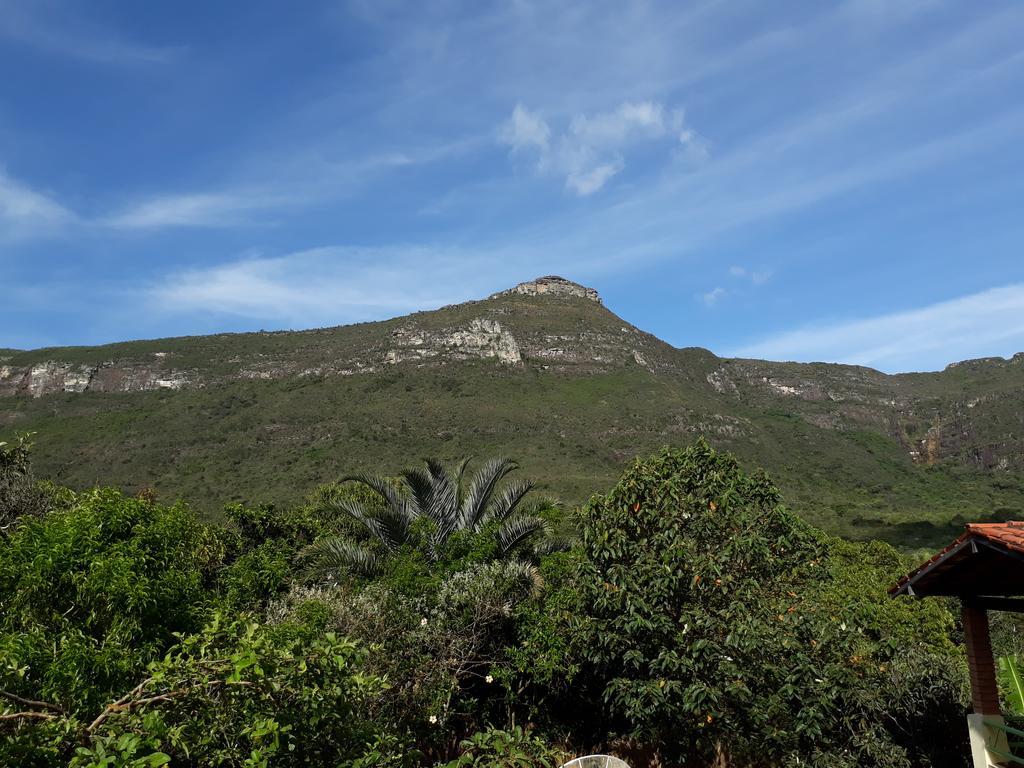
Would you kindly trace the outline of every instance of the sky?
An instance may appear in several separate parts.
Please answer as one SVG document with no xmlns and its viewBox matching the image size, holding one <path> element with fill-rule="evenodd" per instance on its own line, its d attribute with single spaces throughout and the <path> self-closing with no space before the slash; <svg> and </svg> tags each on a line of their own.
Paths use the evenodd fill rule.
<svg viewBox="0 0 1024 768">
<path fill-rule="evenodd" d="M 380 319 L 479 297 L 541 275 L 558 274 L 596 288 L 614 313 L 676 346 L 703 346 L 721 355 L 862 364 L 891 372 L 940 369 L 954 360 L 1024 352 L 1024 2 L 916 0 L 633 2 L 604 0 L 268 3 L 0 1 L 0 346 L 21 349 L 229 331 L 309 328 Z"/>
</svg>

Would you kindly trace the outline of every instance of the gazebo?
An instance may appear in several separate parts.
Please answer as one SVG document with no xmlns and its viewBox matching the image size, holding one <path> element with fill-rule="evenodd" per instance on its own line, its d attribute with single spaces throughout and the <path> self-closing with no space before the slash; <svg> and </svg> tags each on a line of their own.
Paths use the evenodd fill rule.
<svg viewBox="0 0 1024 768">
<path fill-rule="evenodd" d="M 1006 736 L 1024 737 L 1024 732 L 1006 726 L 1001 710 L 989 630 L 988 611 L 1024 612 L 1024 522 L 968 524 L 961 536 L 890 588 L 889 593 L 894 597 L 905 595 L 920 598 L 932 596 L 956 597 L 960 600 L 969 669 L 973 712 L 967 718 L 974 768 L 1008 765 L 1024 765 L 1024 758 L 1012 753 Z"/>
</svg>

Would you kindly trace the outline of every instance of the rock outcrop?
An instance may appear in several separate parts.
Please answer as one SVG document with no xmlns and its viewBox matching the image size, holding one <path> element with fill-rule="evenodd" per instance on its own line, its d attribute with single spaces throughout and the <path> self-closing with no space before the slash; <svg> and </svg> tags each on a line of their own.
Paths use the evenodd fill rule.
<svg viewBox="0 0 1024 768">
<path fill-rule="evenodd" d="M 95 364 L 77 364 L 54 360 L 46 360 L 29 366 L 21 367 L 8 365 L 0 366 L 0 396 L 25 395 L 36 397 L 58 393 L 145 391 L 163 389 L 177 390 L 195 382 L 195 377 L 180 371 L 165 368 L 162 364 L 139 361 L 107 361 Z"/>
<path fill-rule="evenodd" d="M 490 298 L 495 298 L 514 294 L 535 296 L 545 294 L 559 296 L 568 296 L 582 298 L 601 303 L 601 298 L 596 290 L 558 276 L 544 276 L 531 281 L 521 283 L 510 289 L 494 294 Z"/>
<path fill-rule="evenodd" d="M 484 317 L 472 319 L 468 327 L 449 329 L 437 332 L 426 331 L 412 326 L 403 327 L 392 332 L 392 347 L 385 356 L 385 363 L 394 364 L 411 360 L 420 361 L 443 356 L 452 359 L 493 358 L 504 364 L 514 365 L 522 361 L 520 349 L 514 336 L 495 319 Z"/>
</svg>

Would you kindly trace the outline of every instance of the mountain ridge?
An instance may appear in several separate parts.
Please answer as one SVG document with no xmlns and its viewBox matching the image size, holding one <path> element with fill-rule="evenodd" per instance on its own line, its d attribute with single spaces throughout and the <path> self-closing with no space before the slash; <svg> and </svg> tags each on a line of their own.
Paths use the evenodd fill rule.
<svg viewBox="0 0 1024 768">
<path fill-rule="evenodd" d="M 720 357 L 701 347 L 676 348 L 615 315 L 592 288 L 548 275 L 482 299 L 370 323 L 309 330 L 193 336 L 3 354 L 0 360 L 0 438 L 23 430 L 37 431 L 39 465 L 58 480 L 78 486 L 107 482 L 185 496 L 209 510 L 238 499 L 289 502 L 317 483 L 357 468 L 396 471 L 422 454 L 512 454 L 551 491 L 574 503 L 601 489 L 633 455 L 701 436 L 770 471 L 802 514 L 831 530 L 855 537 L 880 535 L 906 545 L 938 539 L 959 515 L 1006 516 L 1024 511 L 1024 354 L 999 363 L 967 361 L 933 373 L 886 374 L 873 369 L 833 363 L 790 363 Z"/>
<path fill-rule="evenodd" d="M 492 293 L 487 298 L 477 299 L 378 320 L 315 328 L 224 332 L 123 340 L 92 345 L 53 345 L 30 349 L 6 348 L 0 347 L 0 362 L 9 368 L 24 367 L 26 360 L 38 359 L 45 353 L 52 353 L 46 361 L 58 361 L 80 357 L 82 353 L 91 350 L 111 350 L 122 347 L 163 342 L 181 342 L 199 339 L 256 336 L 289 336 L 301 334 L 327 333 L 344 329 L 388 323 L 425 314 L 482 304 L 492 300 L 515 295 L 542 296 L 572 296 L 589 299 L 602 306 L 604 302 L 597 290 L 557 275 L 548 275 L 519 283 L 513 287 Z M 991 356 L 952 361 L 943 368 L 930 371 L 912 371 L 885 373 L 869 366 L 822 360 L 804 363 L 784 360 L 771 361 L 758 358 L 721 357 L 725 359 L 805 365 L 832 365 L 867 371 L 893 377 L 944 372 L 957 367 L 990 365 L 1001 366 L 1024 363 L 1024 350 L 1009 357 Z M 680 350 L 695 349 L 718 355 L 707 348 L 699 346 L 673 347 Z M 12 372 L 4 373 L 0 367 L 0 389 Z"/>
</svg>

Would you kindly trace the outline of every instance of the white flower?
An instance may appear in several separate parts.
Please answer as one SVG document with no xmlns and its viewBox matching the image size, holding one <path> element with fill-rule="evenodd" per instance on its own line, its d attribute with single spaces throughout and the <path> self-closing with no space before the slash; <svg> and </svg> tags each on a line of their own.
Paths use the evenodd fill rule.
<svg viewBox="0 0 1024 768">
<path fill-rule="evenodd" d="M 485 678 L 485 682 L 489 684 L 493 683 L 494 679 L 492 675 L 487 675 Z"/>
<path fill-rule="evenodd" d="M 432 724 L 436 724 L 438 721 L 438 719 L 436 715 L 431 715 L 429 718 L 429 722 Z"/>
<path fill-rule="evenodd" d="M 420 626 L 425 626 L 429 623 L 428 622 L 427 618 L 423 617 L 425 618 L 421 618 Z"/>
</svg>

